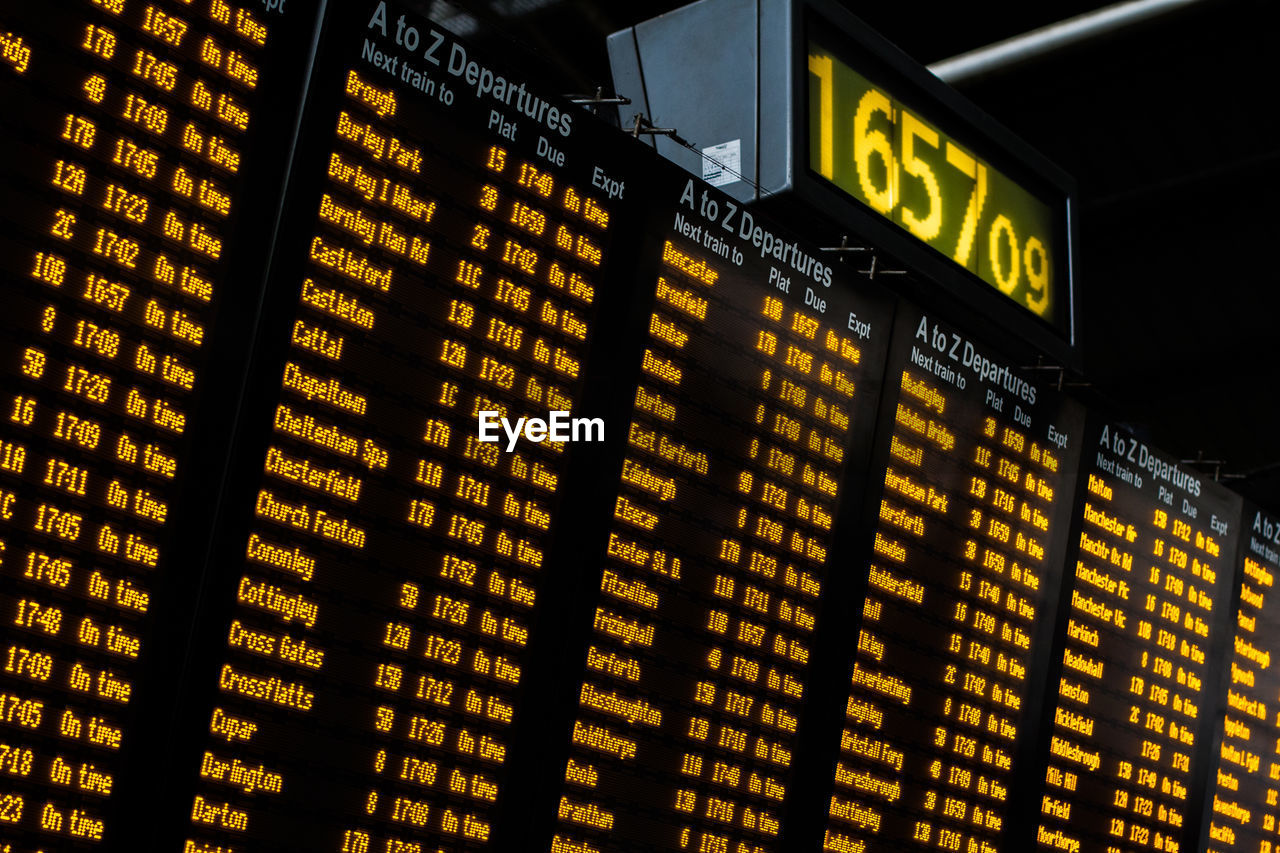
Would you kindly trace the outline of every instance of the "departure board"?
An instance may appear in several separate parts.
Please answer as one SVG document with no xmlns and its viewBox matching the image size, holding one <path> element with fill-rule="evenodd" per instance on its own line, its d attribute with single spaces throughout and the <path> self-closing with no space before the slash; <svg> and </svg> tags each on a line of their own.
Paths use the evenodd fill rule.
<svg viewBox="0 0 1280 853">
<path fill-rule="evenodd" d="M 122 797 L 136 806 L 155 783 L 156 723 L 166 721 L 174 662 L 191 601 L 176 594 L 191 584 L 191 548 L 205 544 L 209 503 L 227 450 L 221 440 L 247 355 L 241 335 L 256 306 L 261 263 L 268 245 L 262 214 L 278 204 L 280 172 L 303 65 L 297 59 L 315 24 L 315 5 L 301 0 L 271 11 L 222 0 L 80 0 L 56 3 L 8 3 L 0 14 L 0 180 L 4 201 L 0 214 L 0 377 L 5 415 L 0 427 L 0 649 L 0 850 L 69 850 L 138 841 L 136 816 L 123 815 Z M 283 93 L 287 107 L 263 109 Z"/>
<path fill-rule="evenodd" d="M 605 502 L 583 586 L 598 591 L 588 605 L 590 625 L 571 728 L 551 851 L 787 850 L 781 820 L 810 672 L 812 640 L 822 606 L 841 503 L 849 490 L 859 496 L 891 321 L 887 303 L 845 266 L 834 271 L 824 256 L 688 178 L 672 181 L 654 198 L 645 276 L 629 313 L 643 321 L 625 369 L 615 380 L 627 405 L 619 415 L 626 444 L 614 470 L 617 486 Z"/>
<path fill-rule="evenodd" d="M 212 700 L 194 711 L 204 742 L 187 772 L 197 776 L 184 843 L 191 850 L 325 849 L 351 851 L 487 847 L 503 798 L 503 783 L 530 638 L 546 579 L 559 575 L 548 560 L 552 541 L 562 527 L 560 495 L 572 450 L 557 428 L 506 434 L 525 418 L 573 415 L 564 438 L 601 438 L 604 422 L 580 417 L 586 351 L 594 339 L 598 305 L 617 282 L 610 254 L 621 179 L 587 114 L 548 102 L 523 78 L 502 76 L 428 22 L 388 4 L 369 3 L 334 11 L 327 24 L 270 283 L 259 373 L 265 377 L 241 446 L 257 471 L 234 488 L 210 594 L 232 605 L 206 622 L 223 647 L 201 678 Z"/>
<path fill-rule="evenodd" d="M 1186 469 L 1115 424 L 1103 423 L 1089 431 L 1076 499 L 1077 552 L 1062 591 L 1059 671 L 1049 689 L 1056 697 L 1041 793 L 1035 843 L 1040 850 L 1187 851 L 1196 845 L 1186 832 L 1198 814 L 1196 774 L 1203 771 L 1195 759 L 1212 730 L 1211 653 L 1227 628 L 1240 501 L 1197 471 Z"/>
<path fill-rule="evenodd" d="M 901 309 L 887 373 L 893 382 L 883 401 L 877 458 L 884 484 L 875 502 L 870 554 L 864 557 L 865 589 L 839 739 L 822 849 L 842 853 L 912 847 L 986 851 L 1006 850 L 1023 745 L 1035 738 L 1041 686 L 1070 515 L 1070 495 L 1081 442 L 1084 411 L 1018 370 L 1015 364 L 924 311 Z"/>
<path fill-rule="evenodd" d="M 0 11 L 0 566 L 0 853 L 72 850 L 640 853 L 869 853 L 880 850 L 1269 851 L 1276 847 L 1280 769 L 1270 593 L 1280 561 L 1280 522 L 1084 408 L 935 306 L 907 301 L 935 286 L 928 248 L 905 254 L 902 293 L 883 286 L 883 275 L 703 183 L 562 97 L 534 66 L 459 39 L 413 0 L 61 0 Z M 1034 279 L 1049 262 L 1030 248 L 1021 259 Z"/>
<path fill-rule="evenodd" d="M 1205 768 L 1209 774 L 1199 849 L 1214 853 L 1233 851 L 1268 853 L 1280 846 L 1280 827 L 1276 826 L 1280 805 L 1280 736 L 1276 716 L 1280 708 L 1280 675 L 1272 665 L 1280 630 L 1280 618 L 1273 593 L 1275 578 L 1280 571 L 1280 519 L 1247 504 L 1242 517 L 1236 565 L 1237 603 L 1231 643 L 1226 652 L 1219 685 L 1216 753 Z"/>
</svg>

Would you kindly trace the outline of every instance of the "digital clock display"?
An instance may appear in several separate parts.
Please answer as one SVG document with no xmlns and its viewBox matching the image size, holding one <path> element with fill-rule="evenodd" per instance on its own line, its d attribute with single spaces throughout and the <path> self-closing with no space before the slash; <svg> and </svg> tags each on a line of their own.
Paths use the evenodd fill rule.
<svg viewBox="0 0 1280 853">
<path fill-rule="evenodd" d="M 945 123 L 861 72 L 822 39 L 811 37 L 808 43 L 808 166 L 812 171 L 979 278 L 1035 316 L 1061 326 L 1066 298 L 1059 274 L 1066 249 L 1055 209 L 983 158 L 981 148 L 948 134 Z"/>
</svg>

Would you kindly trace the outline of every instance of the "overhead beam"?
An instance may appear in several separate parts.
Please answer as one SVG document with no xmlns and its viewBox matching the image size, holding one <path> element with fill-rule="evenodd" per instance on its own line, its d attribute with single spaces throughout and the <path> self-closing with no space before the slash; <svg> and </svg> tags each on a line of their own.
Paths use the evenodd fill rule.
<svg viewBox="0 0 1280 853">
<path fill-rule="evenodd" d="M 1077 16 L 928 65 L 929 70 L 946 83 L 956 85 L 1010 70 L 1063 48 L 1097 38 L 1208 0 L 1130 0 Z"/>
</svg>

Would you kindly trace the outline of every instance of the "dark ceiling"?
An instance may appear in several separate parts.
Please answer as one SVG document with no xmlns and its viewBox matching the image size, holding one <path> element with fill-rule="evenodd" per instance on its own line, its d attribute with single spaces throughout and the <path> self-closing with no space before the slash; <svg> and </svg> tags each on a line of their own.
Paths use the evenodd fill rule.
<svg viewBox="0 0 1280 853">
<path fill-rule="evenodd" d="M 1236 489 L 1274 510 L 1280 510 L 1280 343 L 1280 273 L 1272 252 L 1280 251 L 1280 135 L 1275 0 L 1204 0 L 1175 12 L 960 87 L 960 91 L 1075 177 L 1079 185 L 1077 279 L 1086 399 L 1116 411 L 1139 433 L 1181 457 L 1222 460 L 1221 472 Z M 452 25 L 533 53 L 568 90 L 587 91 L 610 83 L 604 38 L 610 33 L 685 4 L 679 2 L 587 0 L 433 0 L 436 15 L 456 15 Z M 846 1 L 844 5 L 908 54 L 925 65 L 1107 5 L 1083 0 L 941 3 L 932 0 Z"/>
</svg>

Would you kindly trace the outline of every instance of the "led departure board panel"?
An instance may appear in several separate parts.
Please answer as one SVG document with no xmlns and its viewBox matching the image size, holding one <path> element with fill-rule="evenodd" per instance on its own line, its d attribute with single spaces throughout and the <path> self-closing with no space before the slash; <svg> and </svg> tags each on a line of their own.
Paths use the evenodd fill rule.
<svg viewBox="0 0 1280 853">
<path fill-rule="evenodd" d="M 579 411 L 585 353 L 593 338 L 615 234 L 614 202 L 601 174 L 617 174 L 594 132 L 525 85 L 469 58 L 465 47 L 425 21 L 382 3 L 337 9 L 328 20 L 288 202 L 264 323 L 262 369 L 272 380 L 253 407 L 244 445 L 258 472 L 232 491 L 218 595 L 235 600 L 227 621 L 210 620 L 223 639 L 218 659 L 201 677 L 216 685 L 211 702 L 194 713 L 203 731 L 185 841 L 188 850 L 320 849 L 354 851 L 480 848 L 491 840 L 516 713 L 530 633 L 548 565 L 569 451 L 563 441 L 509 440 L 499 421 Z M 567 426 L 568 437 L 602 424 Z M 480 424 L 491 417 L 492 442 Z"/>
<path fill-rule="evenodd" d="M 266 235 L 258 235 L 259 210 L 274 208 L 280 184 L 262 172 L 278 169 L 287 152 L 278 126 L 293 110 L 264 114 L 264 101 L 296 91 L 301 74 L 293 57 L 314 26 L 314 4 L 293 2 L 289 14 L 222 0 L 87 0 L 61 3 L 8 3 L 0 13 L 0 179 L 4 201 L 0 216 L 0 381 L 4 410 L 0 439 L 0 851 L 78 849 L 137 840 L 137 822 L 119 815 L 121 801 L 154 784 L 155 721 L 167 718 L 174 637 L 155 638 L 160 626 L 187 618 L 173 592 L 191 581 L 188 545 L 207 536 L 203 495 L 218 472 L 196 451 L 226 453 L 218 438 L 246 357 L 242 340 L 230 352 L 222 345 L 253 311 Z"/>
<path fill-rule="evenodd" d="M 1208 785 L 1199 848 L 1214 853 L 1233 851 L 1267 853 L 1280 846 L 1280 732 L 1277 725 L 1277 713 L 1280 709 L 1280 674 L 1271 664 L 1276 661 L 1280 622 L 1274 591 L 1275 576 L 1280 572 L 1280 519 L 1246 504 L 1239 533 L 1236 574 L 1239 589 L 1231 643 L 1227 649 L 1218 688 L 1217 706 L 1220 714 L 1217 748 L 1206 767 Z"/>
<path fill-rule="evenodd" d="M 1034 849 L 1185 852 L 1196 845 L 1186 832 L 1198 812 L 1196 774 L 1203 772 L 1195 758 L 1204 738 L 1211 738 L 1214 692 L 1209 686 L 1213 647 L 1227 627 L 1240 499 L 1114 425 L 1102 424 L 1087 436 L 1076 501 L 1077 552 L 1062 587 L 1060 667 L 1049 688 L 1053 708 Z"/>
<path fill-rule="evenodd" d="M 1039 699 L 1070 515 L 1070 495 L 1080 448 L 1084 411 L 1020 372 L 996 352 L 924 312 L 902 308 L 888 368 L 877 459 L 883 466 L 883 488 L 875 502 L 871 548 L 860 569 L 866 573 L 865 593 L 838 746 L 823 849 L 848 853 L 866 850 L 928 848 L 987 851 L 1007 850 L 1021 756 L 1038 723 Z"/>
<path fill-rule="evenodd" d="M 828 558 L 846 491 L 858 496 L 872 427 L 891 316 L 885 302 L 845 266 L 834 271 L 816 251 L 750 216 L 731 201 L 679 178 L 655 197 L 648 267 L 631 313 L 645 322 L 631 354 L 619 423 L 627 438 L 604 521 L 584 582 L 599 592 L 591 603 L 591 627 L 571 730 L 551 851 L 788 850 L 781 820 L 808 685 L 813 639 L 831 566 Z"/>
</svg>

